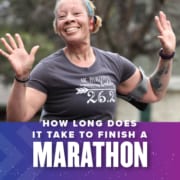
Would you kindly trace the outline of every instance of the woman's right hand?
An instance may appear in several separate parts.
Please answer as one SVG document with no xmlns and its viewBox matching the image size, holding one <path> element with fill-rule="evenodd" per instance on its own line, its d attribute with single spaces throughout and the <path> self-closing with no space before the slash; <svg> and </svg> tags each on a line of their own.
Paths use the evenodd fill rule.
<svg viewBox="0 0 180 180">
<path fill-rule="evenodd" d="M 7 51 L 0 49 L 0 54 L 4 56 L 10 63 L 14 71 L 17 78 L 20 79 L 24 79 L 28 78 L 34 62 L 35 60 L 35 56 L 38 50 L 39 46 L 35 46 L 31 49 L 30 53 L 27 52 L 24 46 L 24 44 L 20 35 L 16 33 L 14 38 L 11 34 L 6 34 L 8 41 L 3 37 L 2 39 L 1 37 L 1 41 L 4 46 L 6 50 Z"/>
</svg>

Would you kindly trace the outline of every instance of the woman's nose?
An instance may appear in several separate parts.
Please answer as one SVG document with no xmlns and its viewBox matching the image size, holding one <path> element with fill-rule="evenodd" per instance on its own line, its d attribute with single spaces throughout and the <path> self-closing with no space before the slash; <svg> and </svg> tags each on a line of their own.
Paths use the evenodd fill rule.
<svg viewBox="0 0 180 180">
<path fill-rule="evenodd" d="M 69 13 L 66 17 L 66 19 L 67 23 L 72 22 L 75 20 L 75 17 L 73 16 L 74 15 Z"/>
</svg>

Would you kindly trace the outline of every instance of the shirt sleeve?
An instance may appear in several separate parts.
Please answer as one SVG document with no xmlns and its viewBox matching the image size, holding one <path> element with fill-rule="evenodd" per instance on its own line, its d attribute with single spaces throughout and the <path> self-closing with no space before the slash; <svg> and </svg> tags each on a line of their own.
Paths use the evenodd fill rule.
<svg viewBox="0 0 180 180">
<path fill-rule="evenodd" d="M 38 90 L 47 94 L 48 92 L 47 83 L 48 85 L 48 79 L 46 71 L 46 64 L 40 62 L 40 63 L 35 66 L 32 71 L 30 75 L 30 79 L 27 85 L 27 86 Z"/>
<path fill-rule="evenodd" d="M 121 68 L 119 68 L 121 72 L 120 75 L 121 73 L 120 83 L 130 78 L 135 72 L 137 67 L 129 60 L 126 58 L 122 56 L 118 55 L 117 54 L 118 58 L 119 59 L 121 60 L 120 67 Z"/>
</svg>

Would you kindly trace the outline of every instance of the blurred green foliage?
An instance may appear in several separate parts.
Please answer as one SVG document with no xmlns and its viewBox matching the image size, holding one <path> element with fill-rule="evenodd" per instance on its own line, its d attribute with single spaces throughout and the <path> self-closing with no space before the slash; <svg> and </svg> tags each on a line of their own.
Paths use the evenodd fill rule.
<svg viewBox="0 0 180 180">
<path fill-rule="evenodd" d="M 52 25 L 53 17 L 53 11 L 54 1 L 44 0 L 45 1 L 39 0 L 0 0 L 0 37 L 5 37 L 6 33 L 10 33 L 13 35 L 18 32 L 21 36 L 24 42 L 27 51 L 30 52 L 31 48 L 35 45 L 41 45 L 36 55 L 36 60 L 34 66 L 39 61 L 56 50 L 62 44 L 58 40 L 57 36 L 54 33 Z M 3 75 L 3 83 L 7 84 L 12 82 L 14 74 L 7 59 L 0 55 L 0 75 Z M 4 49 L 2 44 L 0 44 L 0 48 Z"/>
<path fill-rule="evenodd" d="M 30 52 L 31 48 L 35 45 L 40 45 L 40 47 L 36 55 L 36 60 L 34 65 L 36 64 L 42 59 L 48 55 L 56 49 L 55 44 L 47 38 L 47 36 L 38 33 L 34 34 L 29 33 L 25 32 L 19 32 L 21 35 L 25 45 L 27 51 Z M 6 59 L 2 56 L 0 56 L 0 74 L 3 74 L 3 81 L 5 84 L 11 82 L 13 78 L 14 74 L 7 59 Z"/>
</svg>

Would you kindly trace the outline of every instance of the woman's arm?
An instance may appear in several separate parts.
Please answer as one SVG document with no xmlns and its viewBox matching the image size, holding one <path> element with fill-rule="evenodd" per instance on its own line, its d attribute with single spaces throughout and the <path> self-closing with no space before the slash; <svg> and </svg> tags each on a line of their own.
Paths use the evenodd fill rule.
<svg viewBox="0 0 180 180">
<path fill-rule="evenodd" d="M 167 21 L 166 15 L 162 12 L 160 12 L 159 17 L 157 16 L 155 17 L 155 21 L 157 29 L 158 29 L 159 35 L 158 37 L 162 46 L 162 48 L 160 52 L 160 57 L 156 68 L 154 72 L 149 78 L 143 77 L 141 72 L 137 69 L 135 73 L 127 80 L 121 84 L 119 85 L 118 90 L 119 93 L 125 94 L 133 97 L 133 95 L 138 93 L 136 92 L 143 89 L 138 95 L 137 100 L 144 102 L 152 102 L 159 101 L 165 95 L 169 81 L 171 74 L 172 70 L 173 58 L 176 46 L 176 38 L 171 26 L 171 24 L 168 19 Z M 141 83 L 143 78 L 146 78 L 146 84 L 145 82 Z"/>
<path fill-rule="evenodd" d="M 41 107 L 42 107 L 46 100 L 47 96 L 44 92 L 43 94 L 42 92 L 32 88 L 26 87 L 26 85 L 18 82 L 17 83 L 15 79 L 14 81 L 11 92 L 8 102 L 7 107 L 7 121 L 19 121 L 23 122 L 31 120 L 32 118 Z"/>
<path fill-rule="evenodd" d="M 26 121 L 31 119 L 32 117 L 39 109 L 45 101 L 46 99 L 46 94 L 42 93 L 37 90 L 34 90 L 30 88 L 26 87 L 26 81 L 28 81 L 29 75 L 33 65 L 35 59 L 35 55 L 39 47 L 40 46 L 34 46 L 29 54 L 24 47 L 24 44 L 19 34 L 16 34 L 15 37 L 14 37 L 7 33 L 6 38 L 1 38 L 1 41 L 5 48 L 7 50 L 5 51 L 1 49 L 0 52 L 3 56 L 7 58 L 13 69 L 15 76 L 15 78 L 12 89 L 9 99 L 7 107 L 7 120 L 12 121 Z"/>
</svg>

